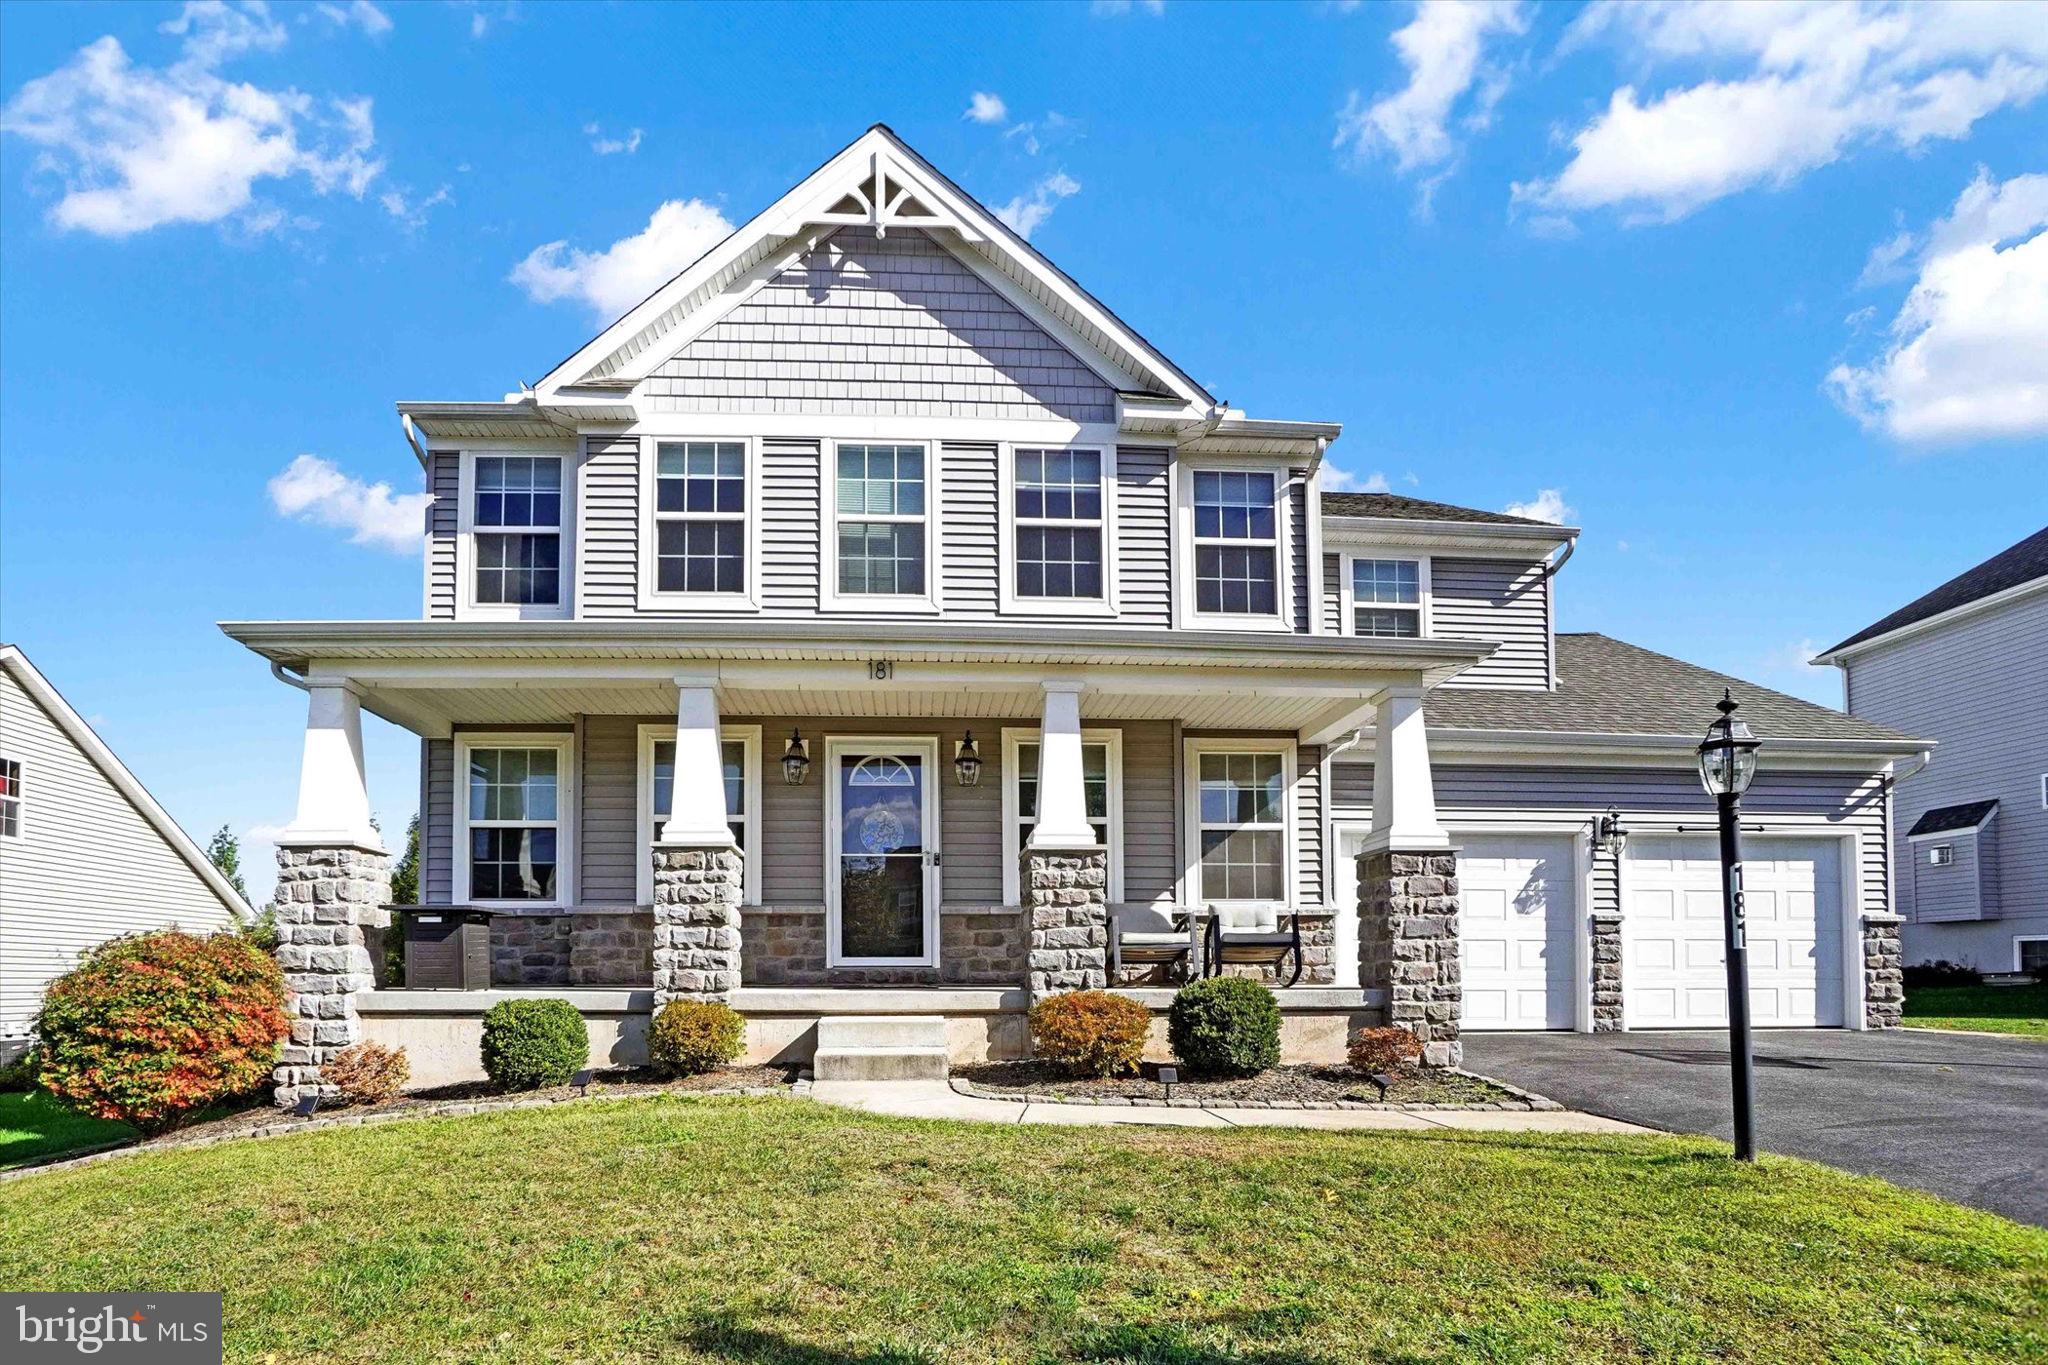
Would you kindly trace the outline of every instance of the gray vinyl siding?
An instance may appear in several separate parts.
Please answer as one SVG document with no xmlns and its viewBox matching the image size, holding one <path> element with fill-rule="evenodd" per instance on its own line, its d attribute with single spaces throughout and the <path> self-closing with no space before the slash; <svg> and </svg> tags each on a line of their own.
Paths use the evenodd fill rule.
<svg viewBox="0 0 2048 1365">
<path fill-rule="evenodd" d="M 1909 875 L 1901 881 L 1910 881 L 1917 922 L 1972 921 L 1983 918 L 1987 907 L 1996 907 L 1995 897 L 1986 897 L 1985 875 L 1995 865 L 1996 839 L 1980 840 L 1979 833 L 1964 831 L 1951 838 L 1919 841 L 1908 845 L 1904 854 L 1910 862 Z M 1943 867 L 1930 863 L 1932 848 L 1946 842 L 1953 850 L 1953 862 Z"/>
<path fill-rule="evenodd" d="M 0 755 L 22 764 L 21 837 L 0 839 L 0 1038 L 25 1036 L 49 980 L 74 966 L 83 951 L 121 934 L 174 926 L 205 932 L 234 922 L 230 907 L 10 672 L 0 668 Z"/>
<path fill-rule="evenodd" d="M 460 456 L 449 452 L 429 452 L 428 488 L 434 496 L 426 512 L 425 617 L 434 620 L 455 619 L 459 599 L 457 537 L 460 490 Z"/>
<path fill-rule="evenodd" d="M 585 437 L 578 501 L 580 524 L 577 549 L 582 561 L 579 573 L 574 574 L 578 615 L 587 617 L 632 614 L 637 608 L 638 474 L 639 439 L 629 435 Z"/>
<path fill-rule="evenodd" d="M 1437 637 L 1497 641 L 1501 647 L 1489 658 L 1453 679 L 1447 686 L 1522 689 L 1548 689 L 1550 670 L 1549 582 L 1542 564 L 1493 559 L 1432 558 L 1431 566 L 1431 631 Z"/>
<path fill-rule="evenodd" d="M 1176 902 L 1181 844 L 1176 816 L 1178 801 L 1176 743 L 1173 726 L 1168 721 L 1123 724 L 1123 889 L 1125 902 L 1168 905 Z"/>
<path fill-rule="evenodd" d="M 883 238 L 866 228 L 845 228 L 767 283 L 651 375 L 639 390 L 646 411 L 930 416 L 1011 419 L 1048 417 L 1094 423 L 1114 421 L 1115 395 L 1109 385 L 975 273 L 920 231 L 900 229 Z"/>
<path fill-rule="evenodd" d="M 1445 823 L 1454 825 L 1460 815 L 1512 811 L 1532 818 L 1589 820 L 1614 806 L 1626 822 L 1632 815 L 1697 815 L 1702 831 L 1714 829 L 1715 813 L 1691 768 L 1648 769 L 1450 765 L 1439 763 L 1432 769 L 1437 803 Z M 1863 866 L 1858 870 L 1865 914 L 1887 910 L 1886 830 L 1883 789 L 1876 774 L 1769 771 L 1760 772 L 1742 805 L 1746 815 L 1796 814 L 1824 816 L 1842 832 L 1860 832 Z M 1335 810 L 1355 816 L 1371 811 L 1372 765 L 1340 762 L 1332 765 L 1332 799 Z M 1595 859 L 1594 909 L 1617 909 L 1610 860 Z"/>
<path fill-rule="evenodd" d="M 1073 619 L 1061 610 L 1001 612 L 1000 509 L 999 446 L 991 442 L 937 442 L 933 529 L 939 545 L 938 577 L 946 618 L 979 622 L 1052 622 Z M 835 547 L 824 545 L 823 472 L 829 446 L 816 439 L 770 438 L 762 441 L 757 505 L 760 519 L 758 580 L 762 617 L 814 619 L 819 612 L 821 583 L 836 570 Z M 639 514 L 639 442 L 635 437 L 590 438 L 582 474 L 583 528 L 578 612 L 585 617 L 645 615 L 681 619 L 734 619 L 730 613 L 703 613 L 667 603 L 642 611 L 638 604 Z M 1119 449 L 1115 533 L 1120 612 L 1118 625 L 1168 629 L 1172 622 L 1171 514 L 1166 451 L 1152 446 Z M 896 613 L 846 611 L 846 620 L 897 619 Z"/>
<path fill-rule="evenodd" d="M 1323 798 L 1321 778 L 1321 747 L 1301 746 L 1297 753 L 1297 806 L 1296 810 L 1297 868 L 1297 904 L 1306 907 L 1320 907 L 1325 901 L 1323 890 Z"/>
<path fill-rule="evenodd" d="M 1288 585 L 1290 620 L 1293 633 L 1307 634 L 1312 632 L 1313 587 L 1316 571 L 1309 552 L 1307 470 L 1290 470 L 1289 505 L 1290 534 L 1289 555 L 1292 582 Z"/>
<path fill-rule="evenodd" d="M 421 902 L 425 904 L 447 904 L 452 902 L 454 768 L 453 763 L 454 743 L 447 739 L 422 740 L 423 762 L 425 768 L 423 812 L 421 822 Z"/>
<path fill-rule="evenodd" d="M 1951 924 L 1923 932 L 1908 924 L 1905 945 L 1908 962 L 1944 957 L 1998 970 L 2011 970 L 2013 935 L 2048 933 L 2048 810 L 2043 810 L 2041 784 L 2048 771 L 2048 592 L 2040 592 L 1874 651 L 1849 663 L 1848 708 L 1852 715 L 1937 741 L 1931 764 L 1898 786 L 1896 821 L 1900 913 L 1916 918 L 1918 891 L 1905 832 L 1930 808 L 1994 798 L 2000 802 L 1996 817 L 1995 896 L 1983 911 L 1996 921 L 1979 930 Z"/>
<path fill-rule="evenodd" d="M 1342 586 L 1343 558 L 1340 554 L 1326 553 L 1323 558 L 1321 601 L 1325 632 L 1333 635 L 1346 633 L 1342 605 Z"/>
<path fill-rule="evenodd" d="M 579 903 L 592 906 L 631 906 L 638 902 L 638 718 L 594 715 L 584 719 L 580 752 L 579 819 Z"/>
</svg>

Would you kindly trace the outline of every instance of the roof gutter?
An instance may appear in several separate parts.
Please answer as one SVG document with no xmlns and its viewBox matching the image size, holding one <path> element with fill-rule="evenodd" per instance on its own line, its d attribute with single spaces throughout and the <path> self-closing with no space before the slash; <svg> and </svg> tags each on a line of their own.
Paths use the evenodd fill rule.
<svg viewBox="0 0 2048 1365">
<path fill-rule="evenodd" d="M 1556 559 L 1547 562 L 1542 576 L 1547 580 L 1554 577 L 1564 566 L 1575 553 L 1577 537 L 1575 532 L 1564 544 L 1563 551 Z"/>
<path fill-rule="evenodd" d="M 416 425 L 411 415 L 401 412 L 402 429 L 406 439 L 422 468 L 426 469 L 429 464 L 429 454 L 419 438 Z"/>
</svg>

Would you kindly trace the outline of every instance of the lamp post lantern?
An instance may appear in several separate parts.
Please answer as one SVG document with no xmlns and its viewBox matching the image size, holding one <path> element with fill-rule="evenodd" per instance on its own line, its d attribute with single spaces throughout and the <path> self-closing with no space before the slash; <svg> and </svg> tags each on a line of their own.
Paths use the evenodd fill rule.
<svg viewBox="0 0 2048 1365">
<path fill-rule="evenodd" d="M 1739 830 L 1740 800 L 1755 775 L 1760 742 L 1735 714 L 1739 707 L 1726 688 L 1717 708 L 1722 716 L 1710 724 L 1698 750 L 1698 768 L 1705 790 L 1717 801 L 1722 875 L 1735 1158 L 1746 1161 L 1754 1160 L 1753 1093 L 1753 1066 L 1748 985 L 1746 922 Z"/>
</svg>

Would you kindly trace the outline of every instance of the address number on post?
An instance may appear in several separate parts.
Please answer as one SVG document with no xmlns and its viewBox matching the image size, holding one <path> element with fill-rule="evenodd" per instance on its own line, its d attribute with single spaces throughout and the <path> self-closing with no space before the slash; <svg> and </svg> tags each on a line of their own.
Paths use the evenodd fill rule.
<svg viewBox="0 0 2048 1365">
<path fill-rule="evenodd" d="M 876 681 L 887 681 L 893 679 L 895 666 L 895 661 L 886 659 L 869 660 L 867 666 L 869 679 Z"/>
</svg>

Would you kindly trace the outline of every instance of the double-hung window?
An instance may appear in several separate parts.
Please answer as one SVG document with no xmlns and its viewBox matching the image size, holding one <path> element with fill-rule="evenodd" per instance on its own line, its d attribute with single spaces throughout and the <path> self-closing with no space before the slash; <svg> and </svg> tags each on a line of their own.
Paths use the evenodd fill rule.
<svg viewBox="0 0 2048 1365">
<path fill-rule="evenodd" d="M 0 758 L 0 837 L 19 839 L 22 831 L 23 781 L 22 764 L 17 760 Z"/>
<path fill-rule="evenodd" d="M 1121 733 L 1114 729 L 1092 729 L 1082 732 L 1082 761 L 1086 819 L 1097 841 L 1107 848 L 1110 901 L 1122 900 L 1121 838 L 1122 834 Z M 1006 826 L 1004 852 L 1006 903 L 1018 904 L 1017 862 L 1037 822 L 1040 748 L 1035 729 L 1019 728 L 1004 730 L 1003 778 Z"/>
<path fill-rule="evenodd" d="M 1358 557 L 1351 560 L 1352 632 L 1361 637 L 1394 638 L 1420 638 L 1423 634 L 1423 575 L 1420 560 Z"/>
<path fill-rule="evenodd" d="M 834 490 L 837 536 L 836 590 L 840 596 L 927 597 L 927 552 L 929 524 L 926 450 L 916 445 L 844 444 L 837 447 Z"/>
<path fill-rule="evenodd" d="M 563 463 L 559 457 L 480 456 L 475 459 L 472 519 L 475 559 L 475 602 L 480 605 L 555 605 L 561 602 Z"/>
<path fill-rule="evenodd" d="M 758 827 L 760 804 L 758 764 L 761 731 L 759 726 L 727 726 L 721 728 L 719 777 L 723 788 L 729 828 L 743 857 L 745 877 L 743 900 L 757 905 Z M 636 861 L 640 904 L 652 902 L 651 845 L 660 840 L 662 830 L 673 812 L 677 744 L 671 727 L 649 726 L 641 728 L 640 759 L 641 783 L 640 822 L 643 849 Z"/>
<path fill-rule="evenodd" d="M 465 848 L 466 898 L 476 902 L 560 903 L 567 745 L 558 743 L 524 744 L 511 740 L 466 746 Z"/>
<path fill-rule="evenodd" d="M 1196 470 L 1193 476 L 1193 508 L 1195 611 L 1200 615 L 1275 616 L 1279 614 L 1279 531 L 1276 504 L 1279 477 L 1271 471 Z"/>
<path fill-rule="evenodd" d="M 734 441 L 659 442 L 656 453 L 654 512 L 655 560 L 654 591 L 661 593 L 741 595 L 747 591 L 747 464 L 745 444 Z"/>
<path fill-rule="evenodd" d="M 1019 599 L 1105 600 L 1104 487 L 1102 453 L 1096 450 L 1027 448 L 1014 451 L 1013 510 L 1014 595 Z"/>
<path fill-rule="evenodd" d="M 1206 750 L 1195 753 L 1197 794 L 1199 898 L 1204 902 L 1255 902 L 1278 903 L 1287 901 L 1288 753 L 1274 750 Z"/>
</svg>

